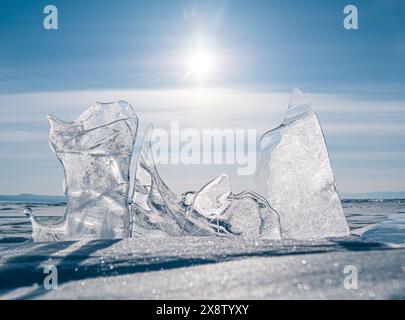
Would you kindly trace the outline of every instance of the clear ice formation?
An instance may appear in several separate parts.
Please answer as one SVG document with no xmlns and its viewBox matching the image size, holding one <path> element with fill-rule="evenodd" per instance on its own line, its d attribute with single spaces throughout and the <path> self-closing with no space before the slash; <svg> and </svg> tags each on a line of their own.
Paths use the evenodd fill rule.
<svg viewBox="0 0 405 320">
<path fill-rule="evenodd" d="M 256 177 L 256 187 L 258 192 L 263 195 L 280 216 L 281 231 L 283 238 L 301 240 L 320 239 L 334 237 L 343 237 L 349 235 L 349 229 L 342 208 L 334 178 L 323 133 L 318 119 L 307 100 L 299 89 L 295 88 L 282 124 L 278 127 L 264 134 L 260 141 L 261 161 Z"/>
<path fill-rule="evenodd" d="M 140 152 L 136 168 L 134 182 L 133 194 L 131 198 L 131 220 L 133 223 L 132 237 L 146 237 L 175 236 L 180 235 L 187 222 L 184 213 L 185 208 L 182 207 L 181 199 L 169 189 L 158 174 L 153 157 L 151 146 L 151 140 L 153 129 L 152 125 L 149 125 L 146 130 Z"/>
<path fill-rule="evenodd" d="M 163 181 L 156 168 L 151 147 L 151 138 L 153 128 L 150 124 L 146 130 L 137 165 L 134 182 L 134 191 L 131 203 L 131 209 L 133 225 L 132 237 L 193 236 L 238 236 L 260 238 L 281 239 L 279 220 L 278 216 L 265 199 L 250 190 L 234 196 L 231 190 L 228 176 L 223 174 L 209 182 L 198 192 L 186 192 L 180 197 L 174 194 Z"/>
<path fill-rule="evenodd" d="M 312 111 L 309 103 L 298 89 L 294 89 L 288 109 L 280 126 L 266 133 L 259 142 L 263 157 L 256 177 L 257 192 L 247 190 L 236 195 L 232 192 L 229 178 L 225 173 L 210 181 L 197 192 L 189 191 L 179 196 L 172 192 L 159 175 L 154 161 L 151 142 L 153 130 L 152 124 L 147 127 L 136 165 L 133 189 L 129 184 L 129 172 L 138 125 L 138 118 L 128 102 L 97 103 L 86 110 L 73 122 L 67 123 L 50 116 L 50 146 L 64 168 L 64 191 L 67 198 L 67 208 L 63 217 L 55 223 L 46 223 L 37 219 L 30 208 L 23 211 L 31 219 L 34 241 L 45 241 L 139 237 L 162 237 L 209 236 L 307 240 L 347 236 L 349 231 L 343 212 L 330 164 L 324 137 L 316 114 Z"/>
<path fill-rule="evenodd" d="M 193 205 L 194 209 L 200 214 L 210 219 L 217 217 L 227 210 L 230 206 L 232 202 L 231 195 L 231 190 L 229 178 L 227 175 L 223 174 L 218 177 L 212 180 L 208 183 L 198 192 L 194 198 Z"/>
<path fill-rule="evenodd" d="M 112 103 L 97 103 L 86 110 L 73 122 L 68 123 L 51 116 L 47 116 L 50 123 L 50 146 L 63 167 L 65 175 L 64 180 L 64 192 L 67 198 L 67 209 L 61 220 L 53 224 L 46 224 L 39 222 L 30 209 L 25 212 L 30 218 L 32 223 L 34 241 L 74 240 L 79 239 L 108 239 L 129 237 L 131 230 L 130 212 L 127 199 L 129 190 L 129 169 L 138 127 L 138 119 L 133 109 L 127 102 L 120 101 Z"/>
</svg>

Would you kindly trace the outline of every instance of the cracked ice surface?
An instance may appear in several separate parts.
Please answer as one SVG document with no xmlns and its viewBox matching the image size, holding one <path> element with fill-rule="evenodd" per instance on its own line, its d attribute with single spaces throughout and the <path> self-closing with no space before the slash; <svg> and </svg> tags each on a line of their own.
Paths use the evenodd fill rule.
<svg viewBox="0 0 405 320">
<path fill-rule="evenodd" d="M 133 109 L 127 102 L 119 101 L 112 103 L 97 103 L 86 110 L 73 122 L 64 122 L 52 116 L 48 116 L 51 127 L 50 132 L 50 146 L 63 167 L 65 175 L 64 182 L 64 191 L 67 197 L 67 209 L 63 218 L 55 224 L 45 224 L 38 221 L 30 211 L 25 212 L 30 216 L 33 227 L 33 241 L 69 240 L 74 239 L 107 239 L 128 237 L 130 229 L 130 217 L 127 199 L 129 188 L 129 168 L 138 125 L 138 119 Z"/>
<path fill-rule="evenodd" d="M 300 90 L 294 89 L 289 106 L 281 126 L 268 132 L 261 138 L 260 145 L 262 156 L 261 163 L 256 178 L 256 184 L 257 188 L 279 214 L 280 218 L 282 237 L 292 239 L 318 239 L 330 237 L 341 237 L 349 235 L 349 229 L 342 208 L 330 163 L 327 149 L 322 131 L 316 114 L 312 111 L 308 101 Z"/>
</svg>

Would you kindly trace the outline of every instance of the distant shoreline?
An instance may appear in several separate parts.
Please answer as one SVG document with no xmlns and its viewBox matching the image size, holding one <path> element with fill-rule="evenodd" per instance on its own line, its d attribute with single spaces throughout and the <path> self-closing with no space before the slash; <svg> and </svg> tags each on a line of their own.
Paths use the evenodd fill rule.
<svg viewBox="0 0 405 320">
<path fill-rule="evenodd" d="M 0 202 L 20 202 L 51 203 L 59 203 L 66 202 L 66 197 L 62 196 L 37 195 L 31 194 L 20 194 L 18 195 L 0 195 Z"/>
<path fill-rule="evenodd" d="M 0 195 L 0 202 L 17 202 L 48 203 L 62 204 L 67 202 L 66 196 L 50 195 L 21 194 L 17 195 Z M 366 193 L 350 194 L 342 193 L 341 196 L 342 201 L 376 201 L 393 200 L 391 201 L 400 200 L 405 200 L 405 192 L 377 192 L 373 193 Z"/>
</svg>

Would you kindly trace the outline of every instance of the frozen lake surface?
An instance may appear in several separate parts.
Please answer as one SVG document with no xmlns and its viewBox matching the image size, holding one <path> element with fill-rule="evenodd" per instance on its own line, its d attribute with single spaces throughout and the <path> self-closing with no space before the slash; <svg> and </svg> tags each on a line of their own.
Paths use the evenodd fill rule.
<svg viewBox="0 0 405 320">
<path fill-rule="evenodd" d="M 71 299 L 90 298 L 107 299 L 111 298 L 148 299 L 263 299 L 306 298 L 381 299 L 405 299 L 405 200 L 365 201 L 344 201 L 343 206 L 352 234 L 350 238 L 332 241 L 304 242 L 214 238 L 193 238 L 137 239 L 44 243 L 33 243 L 29 241 L 31 228 L 28 218 L 21 213 L 25 206 L 34 207 L 36 214 L 44 219 L 57 219 L 65 210 L 64 204 L 0 203 L 0 299 Z M 44 269 L 48 265 L 56 265 L 58 272 L 58 290 L 46 290 L 43 285 Z M 356 268 L 358 275 L 358 289 L 348 289 L 343 285 L 347 275 L 343 272 L 347 266 Z"/>
</svg>

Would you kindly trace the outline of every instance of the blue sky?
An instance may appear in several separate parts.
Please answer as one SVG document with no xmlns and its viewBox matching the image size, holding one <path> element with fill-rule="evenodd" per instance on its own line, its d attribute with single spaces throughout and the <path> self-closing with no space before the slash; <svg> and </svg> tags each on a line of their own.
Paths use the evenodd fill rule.
<svg viewBox="0 0 405 320">
<path fill-rule="evenodd" d="M 0 194 L 25 193 L 61 194 L 62 171 L 46 143 L 49 127 L 45 115 L 51 113 L 71 121 L 84 109 L 96 101 L 128 100 L 136 109 L 143 125 L 150 121 L 164 128 L 169 120 L 179 120 L 183 126 L 202 128 L 202 115 L 208 127 L 256 128 L 260 134 L 278 122 L 288 101 L 289 93 L 295 84 L 308 94 L 323 125 L 337 182 L 342 192 L 389 191 L 405 190 L 405 66 L 405 5 L 402 1 L 380 0 L 346 1 L 204 1 L 88 1 L 2 0 L 0 15 Z M 205 181 L 229 168 L 214 166 L 197 168 L 162 167 L 162 173 L 176 191 L 198 188 Z M 217 59 L 215 69 L 202 84 L 185 78 L 188 56 L 201 41 Z M 43 7 L 48 4 L 55 4 L 59 11 L 59 31 L 48 31 L 43 28 Z M 359 30 L 348 31 L 343 28 L 343 7 L 354 3 L 359 9 Z M 248 178 L 232 176 L 236 187 L 241 189 L 249 184 Z M 188 179 L 179 178 L 179 172 L 187 174 Z"/>
</svg>

